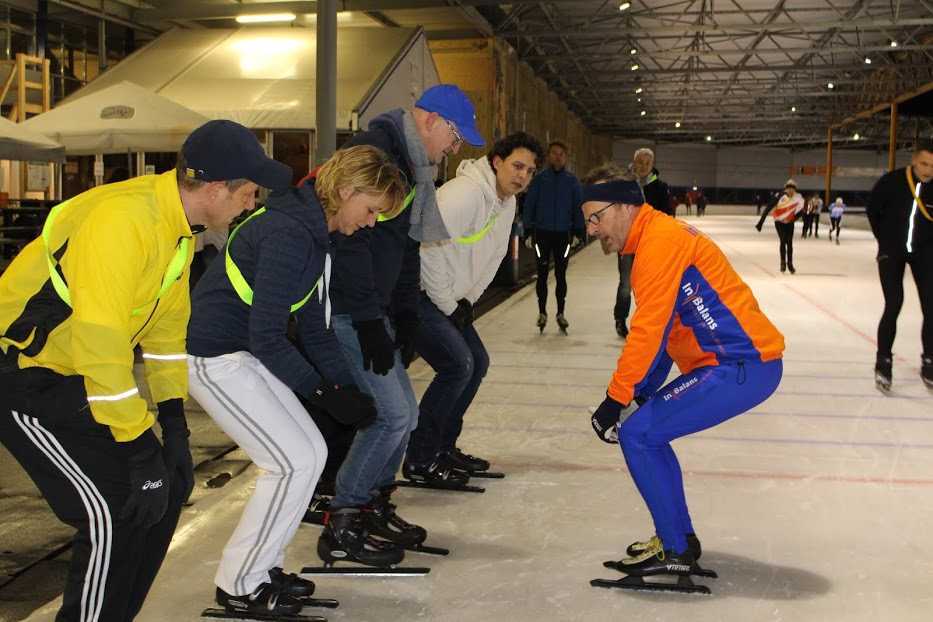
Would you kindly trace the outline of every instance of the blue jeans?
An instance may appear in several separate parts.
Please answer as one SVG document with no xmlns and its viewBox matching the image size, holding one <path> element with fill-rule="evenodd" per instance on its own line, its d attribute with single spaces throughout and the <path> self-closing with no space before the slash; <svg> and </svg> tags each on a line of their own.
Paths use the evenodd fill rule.
<svg viewBox="0 0 933 622">
<path fill-rule="evenodd" d="M 418 420 L 418 405 L 411 383 L 396 350 L 394 365 L 387 375 L 383 376 L 364 370 L 360 346 L 350 315 L 335 315 L 332 320 L 337 339 L 348 362 L 355 381 L 360 390 L 372 396 L 377 407 L 377 419 L 373 424 L 357 432 L 352 445 L 337 475 L 333 507 L 361 506 L 369 502 L 374 490 L 393 483 L 406 449 L 409 437 Z M 391 337 L 395 334 L 387 319 L 385 325 Z"/>
<path fill-rule="evenodd" d="M 619 426 L 619 441 L 630 473 L 652 516 L 656 531 L 666 549 L 681 553 L 687 549 L 686 534 L 694 533 L 685 498 L 681 469 L 670 444 L 672 440 L 712 427 L 749 410 L 767 399 L 776 389 L 782 377 L 782 360 L 766 362 L 748 362 L 700 368 L 678 377 L 659 391 Z"/>
<path fill-rule="evenodd" d="M 412 434 L 409 444 L 407 462 L 419 464 L 430 462 L 439 451 L 453 449 L 462 430 L 465 412 L 469 408 L 488 369 L 489 363 L 488 354 L 475 328 L 471 325 L 462 332 L 442 313 L 426 295 L 422 294 L 419 309 L 421 321 L 416 338 L 416 348 L 419 354 L 436 372 L 436 376 L 426 390 L 421 400 L 418 427 Z"/>
</svg>

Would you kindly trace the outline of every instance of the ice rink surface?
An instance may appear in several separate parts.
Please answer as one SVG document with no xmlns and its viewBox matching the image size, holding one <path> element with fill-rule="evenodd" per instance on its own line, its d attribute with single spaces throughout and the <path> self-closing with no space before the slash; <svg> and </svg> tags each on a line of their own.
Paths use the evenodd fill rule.
<svg viewBox="0 0 933 622">
<path fill-rule="evenodd" d="M 598 442 L 590 427 L 588 408 L 600 403 L 623 343 L 614 333 L 612 313 L 617 277 L 615 257 L 604 257 L 595 243 L 572 260 L 568 274 L 569 337 L 557 333 L 552 297 L 547 330 L 540 337 L 534 323 L 538 313 L 532 284 L 476 322 L 493 363 L 469 415 L 460 447 L 488 458 L 508 476 L 503 480 L 474 480 L 487 489 L 485 495 L 402 489 L 395 496 L 402 516 L 429 529 L 428 543 L 453 549 L 448 558 L 409 554 L 405 565 L 430 566 L 432 572 L 424 578 L 319 578 L 317 596 L 340 599 L 340 609 L 303 611 L 346 621 L 688 621 L 924 621 L 933 618 L 933 528 L 933 397 L 919 381 L 920 315 L 915 286 L 908 275 L 896 347 L 894 395 L 885 398 L 873 388 L 874 335 L 882 304 L 870 232 L 844 229 L 839 247 L 825 238 L 795 240 L 796 276 L 778 272 L 777 237 L 770 223 L 758 234 L 749 216 L 687 218 L 718 243 L 786 339 L 785 376 L 776 394 L 753 411 L 673 445 L 684 469 L 688 503 L 704 550 L 702 564 L 719 572 L 719 580 L 696 579 L 713 590 L 712 597 L 639 593 L 590 588 L 589 579 L 622 576 L 601 566 L 603 560 L 622 558 L 626 545 L 653 533 L 647 512 L 629 477 L 618 448 Z M 138 621 L 149 622 L 198 620 L 200 610 L 213 603 L 213 577 L 223 544 L 235 525 L 256 473 L 252 467 L 187 510 L 173 546 Z M 319 562 L 314 551 L 320 528 L 304 525 L 289 550 L 288 571 Z M 420 360 L 410 370 L 419 395 L 432 373 Z M 53 605 L 29 619 L 52 620 Z"/>
</svg>

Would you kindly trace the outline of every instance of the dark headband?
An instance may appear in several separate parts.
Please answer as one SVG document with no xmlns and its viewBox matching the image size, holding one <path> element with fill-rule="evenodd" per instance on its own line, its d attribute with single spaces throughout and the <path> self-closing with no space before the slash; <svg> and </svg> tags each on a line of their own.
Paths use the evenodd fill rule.
<svg viewBox="0 0 933 622">
<path fill-rule="evenodd" d="M 644 195 L 640 185 L 635 181 L 618 180 L 584 186 L 582 190 L 583 202 L 594 201 L 620 203 L 640 206 L 645 202 Z"/>
</svg>

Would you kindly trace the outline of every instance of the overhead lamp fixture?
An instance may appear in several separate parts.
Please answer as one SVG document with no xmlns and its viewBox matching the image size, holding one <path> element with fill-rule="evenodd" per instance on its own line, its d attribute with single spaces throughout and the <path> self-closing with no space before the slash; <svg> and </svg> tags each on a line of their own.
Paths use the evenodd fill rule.
<svg viewBox="0 0 933 622">
<path fill-rule="evenodd" d="M 869 65 L 872 64 L 872 59 L 869 57 L 865 57 L 864 59 L 864 63 Z"/>
<path fill-rule="evenodd" d="M 835 87 L 834 83 L 832 82 L 828 82 L 827 84 L 827 88 L 830 89 L 834 89 Z"/>
<path fill-rule="evenodd" d="M 633 48 L 630 49 L 630 54 L 633 55 L 637 54 L 637 49 L 633 47 Z"/>
<path fill-rule="evenodd" d="M 891 40 L 890 43 L 890 47 L 893 48 L 897 48 L 898 46 L 898 42 L 895 40 Z"/>
<path fill-rule="evenodd" d="M 709 142 L 713 141 L 712 140 L 712 136 L 711 135 L 707 135 L 706 137 L 706 141 Z"/>
<path fill-rule="evenodd" d="M 631 66 L 631 70 L 633 71 L 637 71 L 639 69 L 639 65 L 636 63 Z"/>
<path fill-rule="evenodd" d="M 258 14 L 240 15 L 236 17 L 236 22 L 242 24 L 267 23 L 280 23 L 291 22 L 296 19 L 296 15 L 292 13 L 272 13 L 268 14 Z"/>
<path fill-rule="evenodd" d="M 642 102 L 642 98 L 638 97 L 640 98 L 637 98 L 637 102 L 640 103 Z"/>
<path fill-rule="evenodd" d="M 675 123 L 675 128 L 679 128 L 681 127 L 681 123 L 682 122 L 678 121 L 676 122 Z"/>
<path fill-rule="evenodd" d="M 619 9 L 620 11 L 624 11 L 628 10 L 631 6 L 631 2 L 624 2 L 619 5 Z"/>
<path fill-rule="evenodd" d="M 646 114 L 646 112 L 647 111 L 643 110 L 640 112 L 640 116 L 645 116 Z"/>
<path fill-rule="evenodd" d="M 791 112 L 793 113 L 797 111 L 797 110 L 796 106 L 792 106 L 791 108 Z"/>
<path fill-rule="evenodd" d="M 640 94 L 643 92 L 643 88 L 641 87 L 637 87 L 634 92 L 636 93 L 634 94 Z"/>
<path fill-rule="evenodd" d="M 856 141 L 860 140 L 861 137 L 860 134 L 857 132 L 853 134 L 852 139 Z"/>
</svg>

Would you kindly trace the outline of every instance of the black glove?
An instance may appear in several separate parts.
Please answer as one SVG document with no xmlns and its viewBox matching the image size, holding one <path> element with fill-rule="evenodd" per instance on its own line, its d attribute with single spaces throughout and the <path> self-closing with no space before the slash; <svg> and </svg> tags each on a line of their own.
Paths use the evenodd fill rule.
<svg viewBox="0 0 933 622">
<path fill-rule="evenodd" d="M 524 238 L 523 242 L 527 249 L 534 249 L 534 236 L 535 230 L 532 228 L 528 229 L 525 229 L 524 234 Z"/>
<path fill-rule="evenodd" d="M 611 444 L 618 444 L 618 425 L 620 416 L 624 406 L 607 395 L 605 399 L 592 415 L 591 422 L 593 429 L 601 441 Z"/>
<path fill-rule="evenodd" d="M 407 369 L 413 360 L 416 354 L 415 340 L 420 321 L 416 314 L 408 313 L 404 313 L 395 316 L 393 323 L 395 327 L 396 336 L 395 341 L 395 346 L 399 350 L 403 366 Z"/>
<path fill-rule="evenodd" d="M 378 319 L 353 322 L 361 349 L 363 360 L 364 370 L 370 370 L 377 375 L 387 375 L 394 365 L 394 355 L 395 347 L 385 328 L 384 319 Z"/>
<path fill-rule="evenodd" d="M 127 521 L 137 528 L 148 528 L 159 522 L 165 514 L 169 499 L 169 477 L 162 455 L 162 449 L 153 431 L 149 429 L 136 439 L 128 444 L 131 452 L 128 463 L 129 470 L 130 494 L 118 517 Z"/>
<path fill-rule="evenodd" d="M 372 397 L 362 392 L 354 385 L 346 385 L 338 386 L 324 382 L 315 389 L 307 399 L 310 404 L 326 412 L 341 424 L 352 426 L 361 429 L 366 427 L 375 421 L 377 413 L 375 405 Z"/>
<path fill-rule="evenodd" d="M 163 450 L 162 454 L 167 471 L 183 492 L 183 502 L 187 501 L 190 496 L 194 486 L 194 467 L 189 445 L 190 432 L 187 428 L 182 399 L 178 398 L 159 402 L 158 407 L 159 414 L 158 418 L 162 431 Z"/>
<path fill-rule="evenodd" d="M 461 333 L 465 328 L 473 323 L 474 319 L 473 305 L 467 299 L 460 299 L 457 303 L 457 307 L 448 317 Z"/>
</svg>

